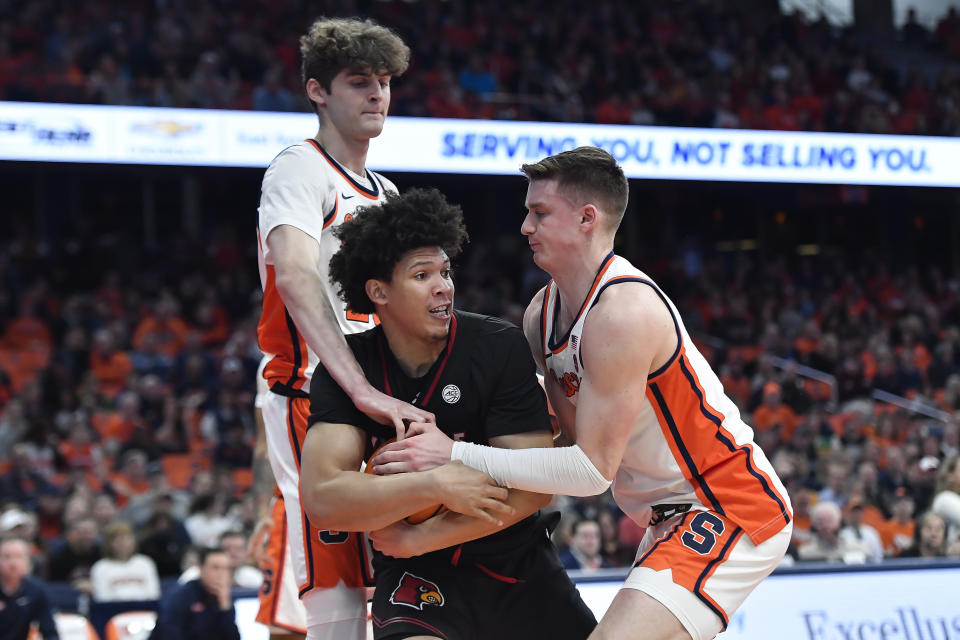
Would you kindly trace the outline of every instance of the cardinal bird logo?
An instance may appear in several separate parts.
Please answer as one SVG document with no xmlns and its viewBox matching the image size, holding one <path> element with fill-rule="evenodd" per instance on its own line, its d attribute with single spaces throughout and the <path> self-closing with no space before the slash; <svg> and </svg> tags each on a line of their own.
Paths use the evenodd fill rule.
<svg viewBox="0 0 960 640">
<path fill-rule="evenodd" d="M 443 606 L 444 598 L 436 584 L 423 578 L 414 575 L 405 571 L 397 586 L 389 598 L 392 604 L 408 606 L 422 611 L 425 605 Z"/>
</svg>

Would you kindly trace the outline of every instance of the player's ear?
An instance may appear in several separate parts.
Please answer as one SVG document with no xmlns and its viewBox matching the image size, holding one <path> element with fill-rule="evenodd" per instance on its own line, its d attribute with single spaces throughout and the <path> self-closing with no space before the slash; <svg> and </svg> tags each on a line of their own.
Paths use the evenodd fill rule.
<svg viewBox="0 0 960 640">
<path fill-rule="evenodd" d="M 320 83 L 315 78 L 309 78 L 305 87 L 308 98 L 318 106 L 326 106 L 326 101 L 328 93 Z"/>
<path fill-rule="evenodd" d="M 368 297 L 374 304 L 385 304 L 387 300 L 387 292 L 384 284 L 381 280 L 375 279 L 368 279 L 365 284 L 365 290 Z"/>
<path fill-rule="evenodd" d="M 580 214 L 580 226 L 585 230 L 594 227 L 599 222 L 600 214 L 594 204 L 587 204 L 582 207 Z"/>
</svg>

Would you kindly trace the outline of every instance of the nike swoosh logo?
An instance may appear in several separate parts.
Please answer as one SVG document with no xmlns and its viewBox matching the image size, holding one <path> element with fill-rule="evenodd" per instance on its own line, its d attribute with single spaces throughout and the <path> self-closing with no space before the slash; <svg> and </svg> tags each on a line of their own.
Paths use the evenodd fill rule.
<svg viewBox="0 0 960 640">
<path fill-rule="evenodd" d="M 355 197 L 354 195 L 348 195 L 341 193 L 341 195 L 342 199 L 346 200 Z"/>
</svg>

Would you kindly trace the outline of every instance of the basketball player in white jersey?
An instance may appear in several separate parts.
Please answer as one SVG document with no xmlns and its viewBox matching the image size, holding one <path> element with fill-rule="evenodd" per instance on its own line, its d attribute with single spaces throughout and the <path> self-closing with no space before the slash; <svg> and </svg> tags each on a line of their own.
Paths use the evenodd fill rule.
<svg viewBox="0 0 960 640">
<path fill-rule="evenodd" d="M 501 450 L 470 443 L 452 442 L 429 423 L 412 425 L 407 438 L 388 447 L 374 460 L 375 472 L 421 471 L 454 458 L 485 472 L 504 486 L 530 491 L 581 496 L 599 494 L 610 486 L 621 509 L 647 530 L 630 574 L 591 638 L 607 640 L 643 639 L 701 640 L 717 636 L 752 589 L 777 566 L 786 551 L 792 528 L 792 512 L 786 491 L 718 379 L 687 334 L 676 308 L 650 278 L 613 252 L 614 237 L 627 205 L 628 181 L 612 156 L 596 147 L 582 147 L 521 167 L 529 182 L 522 233 L 527 237 L 536 263 L 554 279 L 534 297 L 524 316 L 524 332 L 545 374 L 547 391 L 569 446 L 550 449 Z"/>
<path fill-rule="evenodd" d="M 302 512 L 299 497 L 300 448 L 308 425 L 310 380 L 315 366 L 324 366 L 360 410 L 381 423 L 392 423 L 401 436 L 404 420 L 432 420 L 432 415 L 378 392 L 365 379 L 342 335 L 374 327 L 375 317 L 350 313 L 338 299 L 328 279 L 328 261 L 339 245 L 328 229 L 345 221 L 358 206 L 379 202 L 386 191 L 396 191 L 393 184 L 364 167 L 370 140 L 381 133 L 389 106 L 391 77 L 403 73 L 408 65 L 409 49 L 396 34 L 373 22 L 356 19 L 319 19 L 301 39 L 302 78 L 307 95 L 320 119 L 317 136 L 283 150 L 270 164 L 262 181 L 258 229 L 258 257 L 264 296 L 258 335 L 261 349 L 269 358 L 263 374 L 271 391 L 262 403 L 270 464 L 284 498 L 292 566 L 305 607 L 308 639 L 364 639 L 366 615 L 364 545 L 359 535 L 316 530 Z"/>
</svg>

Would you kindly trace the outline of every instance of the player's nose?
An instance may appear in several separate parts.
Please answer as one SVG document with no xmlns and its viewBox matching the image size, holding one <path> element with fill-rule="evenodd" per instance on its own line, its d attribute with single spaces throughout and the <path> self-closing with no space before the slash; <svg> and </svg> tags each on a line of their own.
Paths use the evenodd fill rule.
<svg viewBox="0 0 960 640">
<path fill-rule="evenodd" d="M 521 226 L 521 233 L 524 235 L 531 235 L 534 231 L 534 227 L 532 221 L 532 217 L 530 213 L 527 213 L 524 217 Z"/>
</svg>

